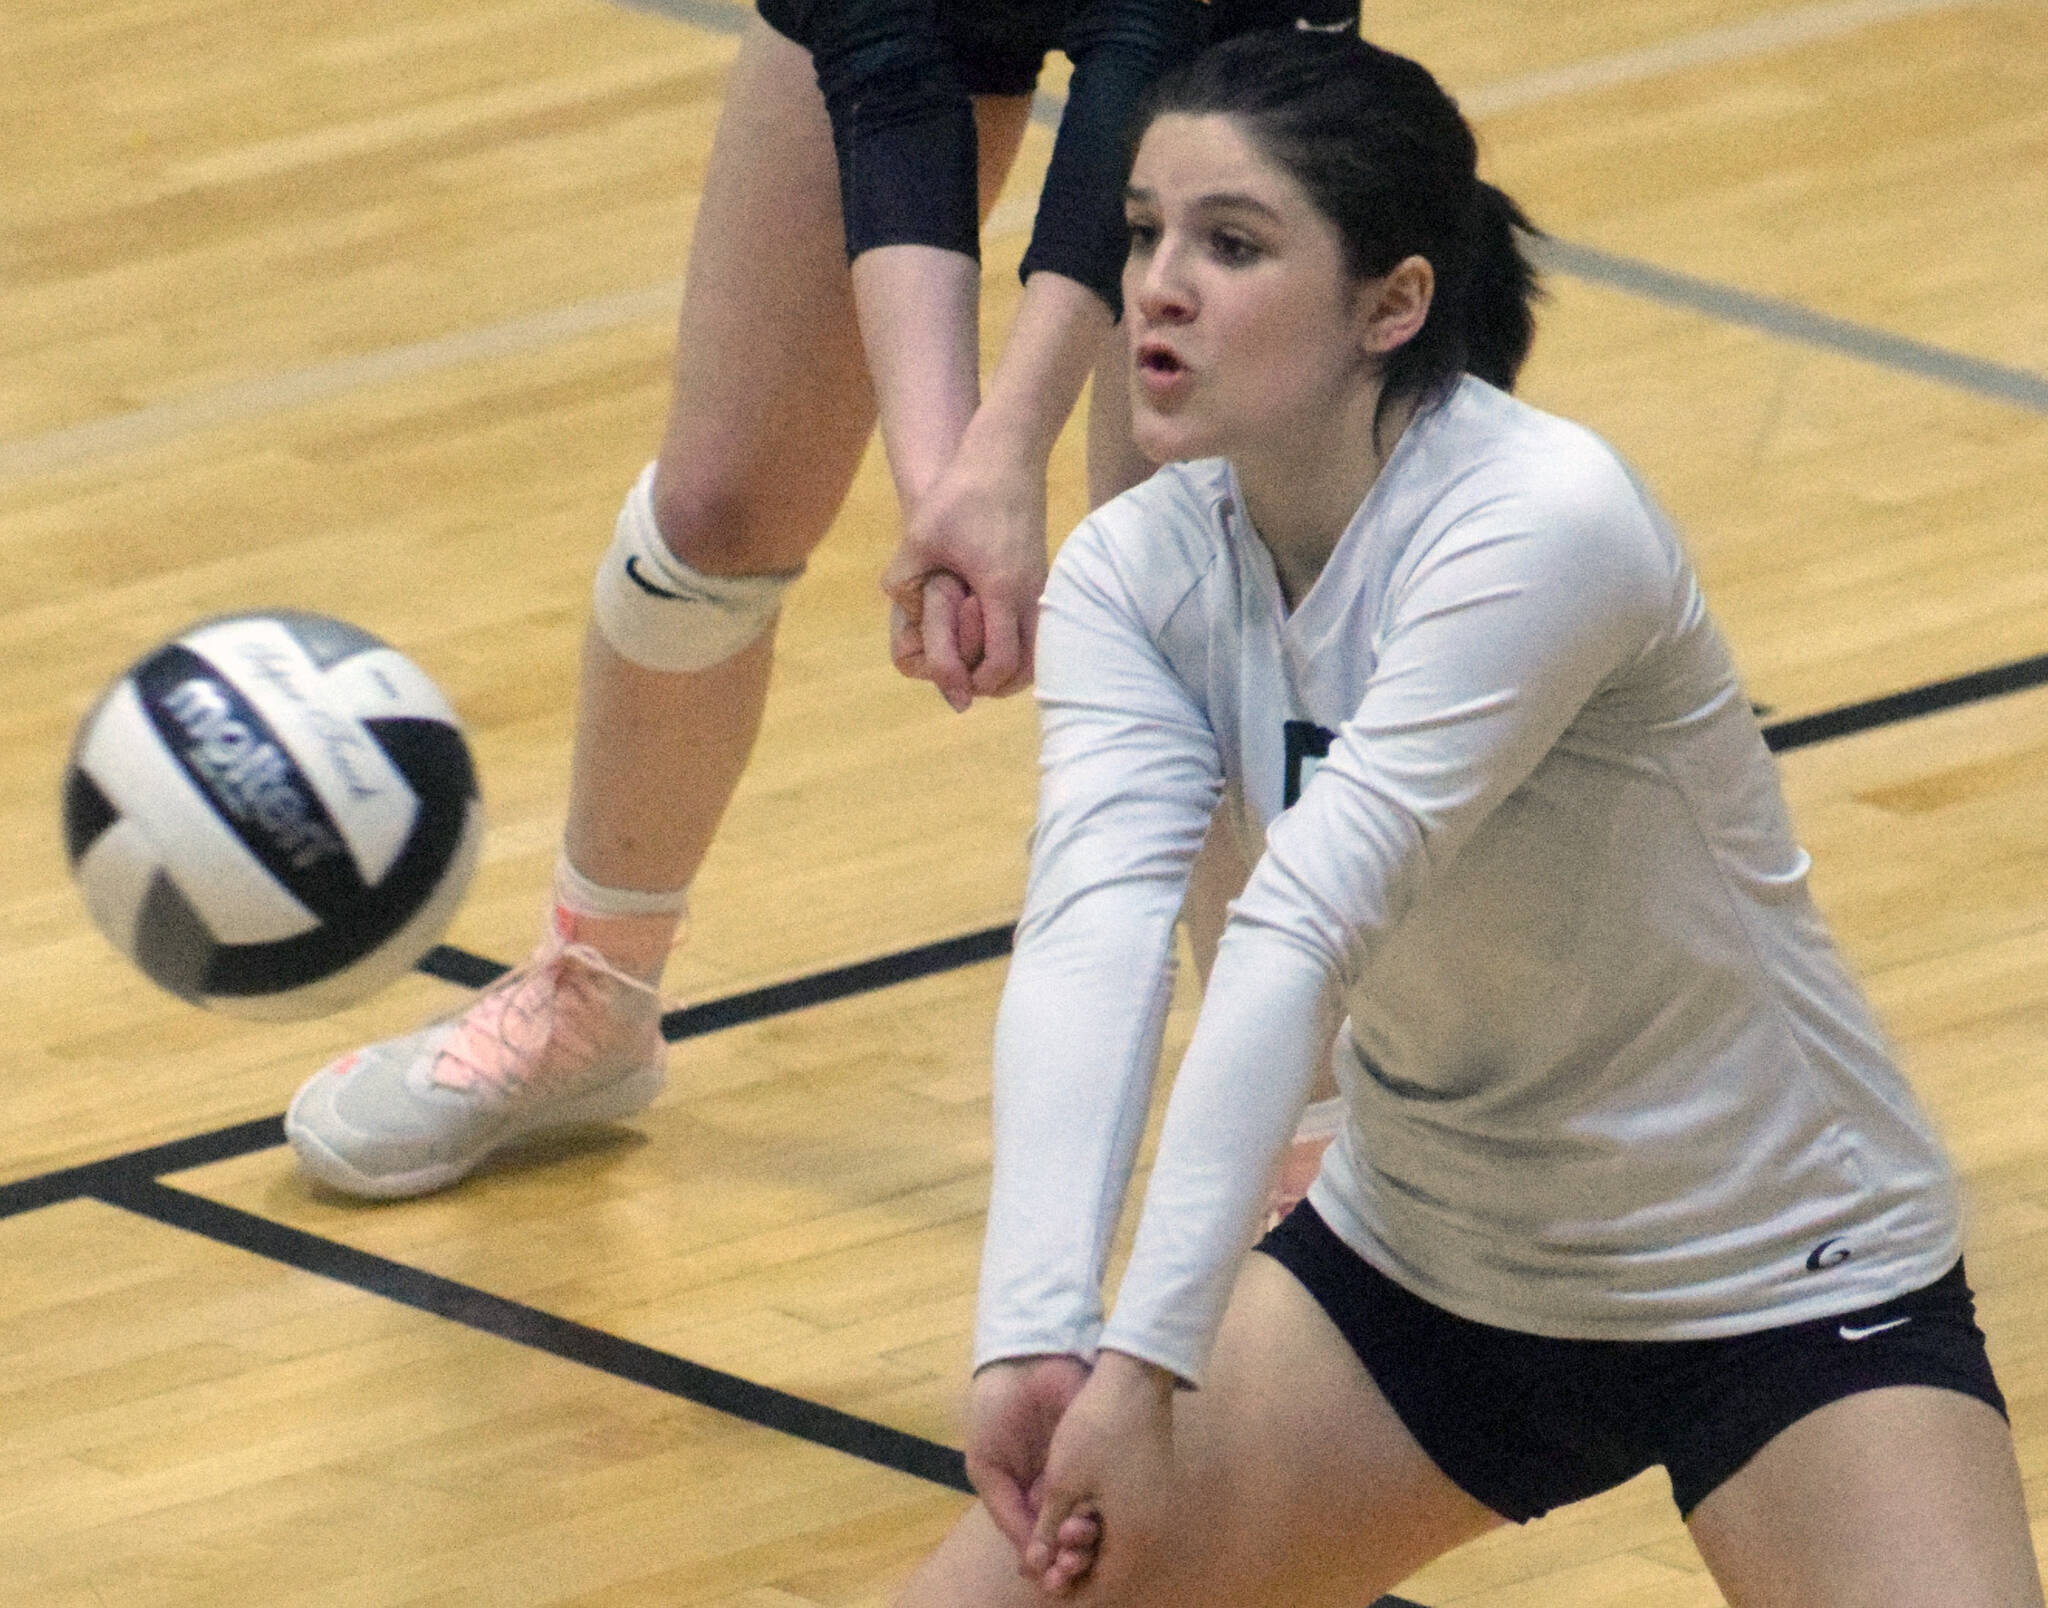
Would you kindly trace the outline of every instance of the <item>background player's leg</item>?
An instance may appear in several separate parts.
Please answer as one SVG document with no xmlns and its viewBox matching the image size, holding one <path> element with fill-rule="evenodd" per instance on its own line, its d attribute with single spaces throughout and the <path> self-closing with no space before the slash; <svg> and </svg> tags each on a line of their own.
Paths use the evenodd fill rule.
<svg viewBox="0 0 2048 1608">
<path fill-rule="evenodd" d="M 784 572 L 800 567 L 828 529 L 848 489 L 873 425 L 874 408 L 853 310 L 829 126 L 808 53 L 754 20 L 735 64 L 698 214 L 678 339 L 674 401 L 658 459 L 653 502 L 663 540 L 687 564 L 712 576 Z M 767 637 L 725 663 L 684 675 L 652 671 L 627 661 L 593 628 L 586 640 L 566 847 L 575 867 L 599 884 L 624 889 L 680 889 L 689 883 L 711 840 L 759 729 L 771 657 Z M 984 212 L 1000 186 L 1029 117 L 1027 99 L 1002 96 L 977 103 Z M 876 652 L 887 651 L 878 622 Z"/>
<path fill-rule="evenodd" d="M 773 650 L 770 626 L 740 649 L 690 655 L 703 669 L 655 672 L 621 655 L 594 624 L 586 636 L 565 855 L 548 932 L 530 959 L 453 1019 L 345 1056 L 309 1080 L 291 1104 L 286 1131 L 306 1170 L 347 1193 L 394 1198 L 446 1187 L 509 1141 L 549 1127 L 628 1116 L 654 1099 L 666 1076 L 656 985 L 683 914 L 683 897 L 731 796 L 759 728 Z M 798 569 L 836 516 L 873 426 L 873 404 L 854 318 L 830 129 L 809 54 L 755 19 L 744 36 L 705 179 L 679 329 L 674 396 L 647 510 L 637 489 L 627 514 L 703 581 Z M 1027 102 L 1009 97 L 986 108 L 982 191 L 992 198 L 1024 127 Z M 729 624 L 713 615 L 714 644 L 734 639 Z M 888 651 L 878 618 L 874 652 Z M 634 558 L 667 560 L 643 545 Z"/>
<path fill-rule="evenodd" d="M 1175 1404 L 1179 1489 L 1172 1507 L 1175 1530 L 1158 1548 L 1159 1569 L 1120 1608 L 1183 1608 L 1192 1602 L 1222 1608 L 1356 1608 L 1391 1589 L 1426 1562 L 1502 1521 L 1450 1482 L 1416 1445 L 1321 1307 L 1279 1263 L 1256 1253 L 1246 1258 L 1203 1389 L 1178 1394 Z M 1047 1599 L 1017 1575 L 1015 1552 L 977 1504 L 913 1579 L 899 1608 L 1044 1608 Z"/>
<path fill-rule="evenodd" d="M 1733 1608 L 2038 1608 L 2043 1601 L 2009 1427 L 1989 1405 L 1957 1392 L 1914 1386 L 1865 1392 L 1820 1408 L 1774 1438 L 1753 1460 L 1699 1503 L 1689 1520 L 1695 1542 Z"/>
</svg>

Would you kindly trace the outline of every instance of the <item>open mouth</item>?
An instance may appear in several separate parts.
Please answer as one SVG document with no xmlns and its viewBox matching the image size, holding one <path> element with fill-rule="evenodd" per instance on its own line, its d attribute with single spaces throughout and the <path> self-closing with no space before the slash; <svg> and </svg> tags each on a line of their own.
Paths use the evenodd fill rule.
<svg viewBox="0 0 2048 1608">
<path fill-rule="evenodd" d="M 1138 347 L 1135 354 L 1136 365 L 1140 371 L 1164 378 L 1184 373 L 1186 366 L 1172 350 L 1162 345 L 1146 343 Z"/>
</svg>

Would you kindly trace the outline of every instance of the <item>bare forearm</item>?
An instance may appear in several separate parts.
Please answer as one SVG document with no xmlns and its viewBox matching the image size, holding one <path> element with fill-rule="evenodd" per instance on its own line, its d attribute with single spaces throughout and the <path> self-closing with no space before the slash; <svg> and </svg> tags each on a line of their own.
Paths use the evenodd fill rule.
<svg viewBox="0 0 2048 1608">
<path fill-rule="evenodd" d="M 1042 472 L 1058 436 L 1074 407 L 1114 319 L 1097 293 L 1059 273 L 1040 271 L 1029 278 L 1005 347 L 990 380 L 987 394 L 968 431 L 977 447 L 999 453 L 1014 463 L 1034 463 Z"/>
<path fill-rule="evenodd" d="M 858 318 L 876 398 L 885 450 L 901 507 L 908 514 L 952 459 L 978 403 L 978 264 L 960 253 L 932 246 L 906 244 L 880 247 L 863 253 L 852 265 L 852 279 Z"/>
</svg>

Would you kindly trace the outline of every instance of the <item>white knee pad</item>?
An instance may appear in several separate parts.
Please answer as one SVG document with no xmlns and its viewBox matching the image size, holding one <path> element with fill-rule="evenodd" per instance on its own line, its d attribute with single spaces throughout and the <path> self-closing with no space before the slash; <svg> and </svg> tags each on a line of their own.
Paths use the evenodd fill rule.
<svg viewBox="0 0 2048 1608">
<path fill-rule="evenodd" d="M 800 572 L 739 576 L 707 576 L 677 558 L 664 543 L 655 522 L 651 492 L 655 468 L 651 463 L 628 493 L 617 520 L 614 539 L 597 572 L 593 593 L 594 618 L 601 635 L 621 656 L 648 669 L 673 673 L 705 670 L 732 658 L 758 638 L 778 613 L 782 596 Z"/>
</svg>

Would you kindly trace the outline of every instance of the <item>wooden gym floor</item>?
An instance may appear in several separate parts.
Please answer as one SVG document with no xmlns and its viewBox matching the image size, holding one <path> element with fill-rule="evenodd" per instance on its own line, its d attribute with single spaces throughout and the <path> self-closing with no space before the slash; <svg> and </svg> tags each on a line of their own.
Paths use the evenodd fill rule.
<svg viewBox="0 0 2048 1608">
<path fill-rule="evenodd" d="M 892 503 L 875 460 L 789 611 L 765 741 L 698 889 L 696 933 L 673 967 L 674 1087 L 640 1123 L 506 1159 L 445 1197 L 371 1210 L 308 1191 L 279 1146 L 276 1113 L 323 1059 L 457 1002 L 450 981 L 420 975 L 342 1017 L 282 1028 L 211 1018 L 153 991 L 91 930 L 63 871 L 55 792 L 70 730 L 104 681 L 162 636 L 207 613 L 284 604 L 349 617 L 411 652 L 442 682 L 472 729 L 492 824 L 484 865 L 439 968 L 472 981 L 533 937 L 563 807 L 574 658 L 591 564 L 661 421 L 677 274 L 741 11 L 723 0 L 670 0 L 668 17 L 578 0 L 365 0 L 352 6 L 200 0 L 83 0 L 9 10 L 0 45 L 8 182 L 0 198 L 0 843 L 0 1601 L 48 1607 L 255 1604 L 879 1604 L 957 1512 L 959 1414 L 986 1167 L 986 1050 L 1031 808 L 1034 721 L 1025 700 L 954 716 L 887 666 L 874 578 L 893 542 Z M 1525 392 L 1613 438 L 1680 517 L 1774 738 L 1823 901 L 1967 1176 L 1970 1260 L 2038 1516 L 2048 1523 L 2048 212 L 2048 9 L 2038 0 L 1521 0 L 1370 3 L 1368 31 L 1434 66 L 1475 115 L 1491 170 L 1554 235 L 1550 302 Z M 1431 1608 L 1687 1608 L 1719 1602 L 1656 1476 L 1463 1550 L 1401 1588 Z M 1049 134 L 1039 126 L 988 236 L 986 305 L 1000 331 Z M 1073 433 L 1055 465 L 1054 525 L 1083 511 Z"/>
</svg>

